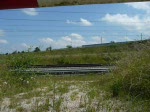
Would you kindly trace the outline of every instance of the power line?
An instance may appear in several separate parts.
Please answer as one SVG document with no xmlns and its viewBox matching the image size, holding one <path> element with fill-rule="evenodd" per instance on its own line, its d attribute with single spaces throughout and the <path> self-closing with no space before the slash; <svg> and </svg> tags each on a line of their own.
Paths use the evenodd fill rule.
<svg viewBox="0 0 150 112">
<path fill-rule="evenodd" d="M 23 26 L 22 30 L 21 28 L 15 28 L 17 27 L 13 28 L 6 28 L 2 29 L 5 31 L 12 32 L 20 31 L 18 32 L 26 32 L 30 31 L 28 32 L 32 31 L 39 32 L 40 31 L 44 32 L 47 31 L 45 32 L 49 31 L 125 31 L 126 32 L 125 28 L 124 30 L 122 28 L 121 30 L 119 26 L 119 29 L 109 29 L 110 28 L 104 29 L 105 28 L 101 29 L 92 29 L 94 28 L 91 29 L 90 27 L 90 30 L 88 26 L 88 28 L 86 27 L 88 29 L 75 29 L 77 28 L 73 29 L 75 28 L 71 29 L 55 29 L 54 27 L 56 26 L 51 26 L 51 28 L 46 29 L 48 28 L 44 29 L 43 26 L 41 30 L 40 27 L 35 29 L 35 27 L 33 28 L 32 26 L 32 29 L 26 28 L 25 30 Z M 112 27 L 110 26 L 112 28 L 114 27 L 112 25 Z M 66 26 L 61 26 L 64 27 Z M 55 27 L 57 28 L 57 26 Z"/>
<path fill-rule="evenodd" d="M 34 25 L 36 24 L 32 25 L 26 25 L 22 24 L 18 25 L 7 25 L 9 24 L 6 25 L 2 24 L 4 25 L 0 25 L 1 26 L 8 26 L 17 27 L 24 26 L 22 27 L 35 26 L 43 26 L 47 27 L 51 26 L 47 24 L 43 25 L 36 25 L 38 24 Z M 69 25 L 56 25 L 58 26 L 54 25 L 50 27 L 86 27 L 88 26 L 75 25 L 71 25 L 67 24 Z M 93 27 L 119 27 L 121 26 L 108 25 L 97 25 L 95 26 Z"/>
<path fill-rule="evenodd" d="M 25 19 L 21 18 L 17 19 L 11 18 L 0 18 L 0 20 L 4 20 L 13 21 L 44 21 L 48 22 L 46 21 L 59 22 L 65 22 L 68 20 L 59 20 L 53 19 L 55 20 L 45 19 Z M 144 22 L 118 22 L 121 23 L 148 23 L 146 24 L 150 23 L 150 21 L 146 21 Z M 107 21 L 99 20 L 88 20 L 91 22 L 105 22 Z M 82 22 L 80 21 L 72 21 L 75 22 Z"/>
<path fill-rule="evenodd" d="M 5 32 L 40 32 L 38 33 L 43 32 L 58 32 L 56 31 L 61 32 L 68 31 L 66 32 L 73 31 L 83 31 L 81 32 L 86 31 L 84 32 L 89 31 L 87 32 L 92 31 L 92 32 L 95 31 L 117 31 L 124 32 L 127 30 L 115 30 L 109 29 L 111 30 L 106 29 L 100 30 L 84 30 L 78 29 L 72 30 L 74 29 L 70 30 L 71 29 L 67 30 L 69 29 L 65 30 L 60 29 L 62 30 L 55 29 L 43 30 L 38 29 L 40 30 L 22 30 L 16 29 L 12 30 L 14 29 L 11 29 L 7 30 L 9 29 L 4 29 Z"/>
<path fill-rule="evenodd" d="M 41 19 L 27 19 L 19 18 L 21 19 L 8 18 L 0 18 L 1 20 L 5 20 L 16 21 L 16 20 L 19 21 L 17 20 L 22 21 L 50 21 L 54 22 L 55 21 L 59 22 L 60 21 L 61 22 L 66 20 L 53 20 Z"/>
<path fill-rule="evenodd" d="M 8 35 L 13 36 L 32 36 L 33 38 L 34 34 L 42 35 L 43 37 L 43 32 L 45 36 L 46 35 L 52 36 L 53 35 L 55 36 L 64 35 L 62 36 L 66 35 L 70 35 L 70 34 L 66 29 L 66 32 L 62 30 L 59 30 L 55 31 L 41 30 L 43 31 L 37 30 L 27 30 L 23 31 L 25 30 L 21 31 L 16 31 L 18 30 L 14 31 L 4 31 L 9 33 L 6 34 L 6 36 L 10 36 Z M 90 31 L 86 32 L 82 31 L 82 34 L 80 35 L 95 36 L 99 36 L 100 34 L 104 36 L 104 37 L 107 36 L 114 36 L 112 37 L 117 36 L 117 37 L 120 36 L 137 36 L 137 34 L 133 33 L 127 33 L 129 34 L 124 33 L 126 34 L 121 33 L 125 31 L 121 30 L 120 29 L 120 33 L 116 34 L 108 34 L 107 32 L 104 34 L 97 32 L 94 33 L 93 31 L 98 31 L 96 30 L 91 31 L 93 32 L 88 32 Z M 72 30 L 70 31 L 77 32 L 77 30 L 76 30 Z M 143 34 L 145 35 L 143 35 L 142 33 L 142 36 L 150 36 L 148 35 Z M 104 31 L 102 30 L 97 30 L 100 31 Z M 108 30 L 106 31 L 110 31 L 112 30 Z M 58 33 L 57 31 L 58 31 L 60 32 Z M 116 29 L 115 31 L 117 31 Z M 45 33 L 46 32 L 48 33 Z"/>
<path fill-rule="evenodd" d="M 81 25 L 68 25 L 70 24 L 66 25 L 52 25 L 48 24 L 50 25 L 47 24 L 43 25 L 45 24 L 40 25 L 42 24 L 38 25 L 38 24 L 29 25 L 25 24 L 21 24 L 17 25 L 18 24 L 14 25 L 10 25 L 6 24 L 6 25 L 3 24 L 1 25 L 0 26 L 6 27 L 4 26 L 15 27 L 19 27 L 19 28 L 23 26 L 24 27 L 36 26 L 47 27 L 82 27 L 89 28 L 89 27 Z M 115 25 L 94 25 L 94 27 L 100 27 L 98 28 L 103 27 L 108 27 L 112 28 L 116 27 L 120 28 L 122 26 L 117 25 L 113 26 Z M 92 27 L 91 25 L 90 27 Z"/>
<path fill-rule="evenodd" d="M 123 34 L 122 35 L 105 35 L 103 37 L 104 38 L 109 36 L 109 37 L 119 37 L 119 36 L 137 36 L 137 35 L 123 35 Z M 34 37 L 33 35 L 11 35 L 11 36 L 26 36 L 26 37 Z M 94 37 L 94 36 L 99 36 L 99 34 L 95 34 L 95 35 L 87 35 L 92 37 Z M 61 38 L 60 37 L 58 37 L 59 35 L 55 35 L 55 37 Z M 81 36 L 86 36 L 85 34 Z M 62 37 L 62 36 L 61 36 Z M 20 38 L 20 37 L 19 38 Z M 24 38 L 24 37 L 23 37 Z"/>
</svg>

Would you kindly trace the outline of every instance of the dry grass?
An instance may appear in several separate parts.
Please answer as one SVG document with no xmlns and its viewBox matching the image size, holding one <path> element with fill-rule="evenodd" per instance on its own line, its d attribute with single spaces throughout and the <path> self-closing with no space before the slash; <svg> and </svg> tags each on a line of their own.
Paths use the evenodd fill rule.
<svg viewBox="0 0 150 112">
<path fill-rule="evenodd" d="M 9 98 L 6 97 L 2 99 L 1 105 L 0 108 L 1 111 L 10 111 L 14 112 L 19 111 L 17 112 L 24 111 L 52 111 L 62 111 L 60 112 L 67 111 L 75 112 L 78 111 L 99 111 L 105 111 L 112 110 L 110 111 L 121 110 L 128 110 L 128 102 L 123 101 L 112 98 L 110 93 L 97 87 L 97 85 L 96 84 L 94 88 L 91 88 L 91 86 L 95 80 L 96 79 L 91 79 L 95 76 L 100 78 L 96 80 L 96 81 L 100 81 L 101 77 L 101 76 L 94 75 L 94 76 L 91 75 L 87 76 L 83 76 L 84 78 L 83 82 L 82 79 L 78 80 L 79 76 L 74 77 L 74 79 L 70 80 L 67 79 L 70 77 L 63 78 L 59 77 L 57 80 L 56 77 L 48 76 L 41 77 L 36 79 L 39 84 L 37 88 L 31 91 L 24 93 L 13 95 Z M 103 76 L 102 76 L 104 80 L 108 79 Z M 88 79 L 87 80 L 87 81 L 84 80 Z"/>
</svg>

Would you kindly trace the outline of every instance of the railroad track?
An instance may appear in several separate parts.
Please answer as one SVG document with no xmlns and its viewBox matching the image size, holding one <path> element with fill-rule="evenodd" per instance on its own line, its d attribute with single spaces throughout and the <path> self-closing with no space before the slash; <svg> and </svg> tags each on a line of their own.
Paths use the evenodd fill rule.
<svg viewBox="0 0 150 112">
<path fill-rule="evenodd" d="M 53 65 L 46 65 L 44 66 L 40 65 L 36 66 L 32 66 L 24 70 L 21 71 L 24 73 L 28 73 L 43 74 L 61 75 L 70 74 L 82 74 L 97 73 L 105 73 L 110 72 L 111 68 L 112 69 L 114 68 L 111 66 L 104 66 L 96 64 L 85 64 L 79 65 L 81 64 L 77 64 L 75 65 L 55 65 L 57 66 Z M 17 70 L 18 69 L 14 70 L 17 71 Z"/>
<path fill-rule="evenodd" d="M 63 67 L 91 67 L 102 66 L 104 65 L 98 64 L 66 64 L 62 65 L 33 65 L 29 67 L 32 68 L 50 68 Z"/>
</svg>

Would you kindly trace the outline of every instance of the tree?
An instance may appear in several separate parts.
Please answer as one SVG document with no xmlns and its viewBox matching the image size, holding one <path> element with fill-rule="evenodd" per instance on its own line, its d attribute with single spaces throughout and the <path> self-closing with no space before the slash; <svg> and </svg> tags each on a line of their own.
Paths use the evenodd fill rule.
<svg viewBox="0 0 150 112">
<path fill-rule="evenodd" d="M 9 55 L 9 53 L 4 54 L 7 55 Z"/>
<path fill-rule="evenodd" d="M 46 48 L 46 51 L 51 51 L 52 49 L 51 45 L 50 47 Z"/>
<path fill-rule="evenodd" d="M 25 53 L 25 51 L 21 51 L 21 53 Z"/>
<path fill-rule="evenodd" d="M 12 54 L 17 54 L 18 52 L 17 51 L 13 51 Z"/>
<path fill-rule="evenodd" d="M 115 43 L 115 41 L 111 41 L 110 43 Z"/>
<path fill-rule="evenodd" d="M 69 49 L 71 49 L 73 47 L 70 45 L 65 46 Z"/>
<path fill-rule="evenodd" d="M 34 51 L 35 52 L 40 52 L 41 51 L 39 47 L 36 47 Z"/>
</svg>

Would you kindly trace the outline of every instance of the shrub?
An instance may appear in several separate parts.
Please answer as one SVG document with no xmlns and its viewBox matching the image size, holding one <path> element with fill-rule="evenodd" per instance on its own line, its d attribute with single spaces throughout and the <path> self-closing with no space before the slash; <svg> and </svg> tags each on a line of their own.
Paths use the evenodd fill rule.
<svg viewBox="0 0 150 112">
<path fill-rule="evenodd" d="M 116 96 L 122 92 L 123 92 L 126 94 L 128 94 L 135 97 L 146 98 L 150 99 L 150 45 L 149 43 L 145 45 L 140 45 L 137 47 L 143 48 L 136 52 L 129 53 L 126 58 L 123 59 L 117 63 L 117 68 L 113 73 L 115 77 L 116 80 L 115 81 L 111 87 L 111 88 L 113 92 L 113 96 Z"/>
<path fill-rule="evenodd" d="M 33 76 L 34 74 L 23 73 L 23 71 L 27 69 L 27 68 L 32 65 L 34 61 L 33 57 L 30 56 L 26 54 L 16 54 L 14 55 L 9 55 L 6 60 L 5 63 L 6 64 L 2 64 L 4 65 L 0 67 L 0 82 L 1 88 L 0 97 L 2 97 L 4 95 L 8 95 L 15 94 L 19 92 L 21 92 L 25 90 L 30 90 L 31 88 L 35 86 L 35 82 Z"/>
<path fill-rule="evenodd" d="M 121 92 L 122 83 L 120 81 L 116 81 L 116 83 L 115 81 L 113 85 L 111 85 L 112 92 L 112 96 L 115 97 L 119 96 L 120 90 Z"/>
<path fill-rule="evenodd" d="M 29 54 L 17 54 L 19 55 L 14 55 L 13 57 L 13 55 L 9 57 L 9 59 L 7 60 L 7 64 L 10 68 L 11 67 L 18 69 L 28 68 L 29 66 L 33 65 L 35 60 L 34 59 L 33 57 L 28 55 Z"/>
</svg>

